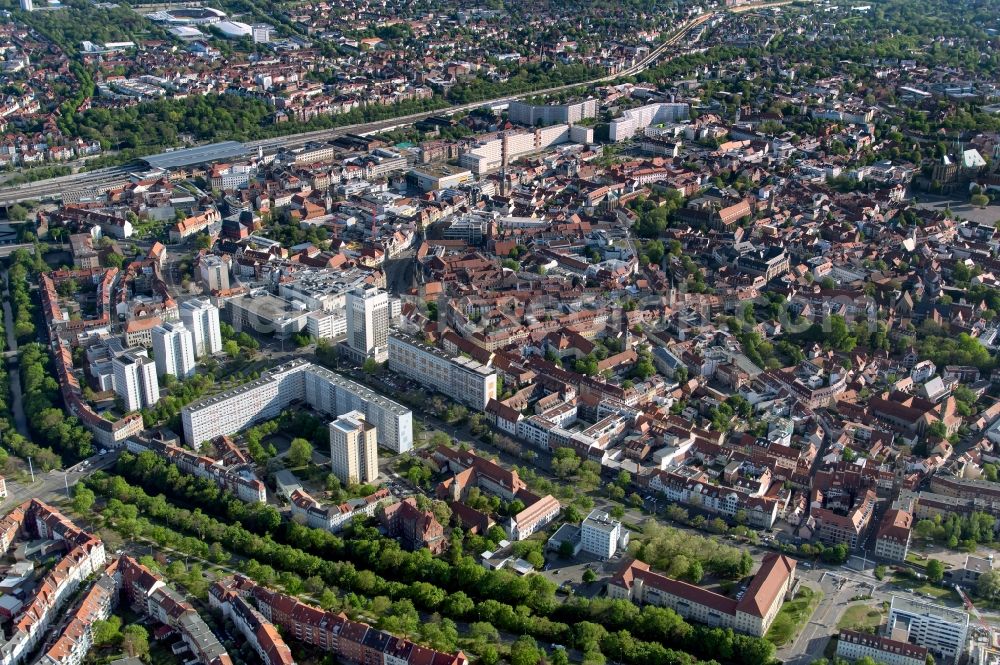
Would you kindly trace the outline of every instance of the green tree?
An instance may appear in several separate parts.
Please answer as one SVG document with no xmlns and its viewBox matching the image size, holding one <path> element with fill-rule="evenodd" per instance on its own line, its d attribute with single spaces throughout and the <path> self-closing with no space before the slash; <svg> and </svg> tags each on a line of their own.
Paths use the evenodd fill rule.
<svg viewBox="0 0 1000 665">
<path fill-rule="evenodd" d="M 523 635 L 516 640 L 511 646 L 510 651 L 510 661 L 511 665 L 538 665 L 542 657 L 542 653 L 539 648 L 535 639 L 527 635 Z"/>
<path fill-rule="evenodd" d="M 149 649 L 148 632 L 146 628 L 138 624 L 130 624 L 123 629 L 122 634 L 122 647 L 129 656 L 143 659 L 147 659 L 149 655 Z"/>
<path fill-rule="evenodd" d="M 947 430 L 945 425 L 941 420 L 936 420 L 927 427 L 926 432 L 928 437 L 941 438 L 945 438 L 947 435 Z"/>
<path fill-rule="evenodd" d="M 929 580 L 933 582 L 940 582 L 943 578 L 945 570 L 944 564 L 940 561 L 936 559 L 931 559 L 927 561 L 926 572 Z"/>
<path fill-rule="evenodd" d="M 552 463 L 553 472 L 559 477 L 564 478 L 568 477 L 578 470 L 582 462 L 573 449 L 569 448 L 558 448 L 553 456 Z"/>
<path fill-rule="evenodd" d="M 82 484 L 77 484 L 74 488 L 72 506 L 74 511 L 81 514 L 87 514 L 93 506 L 96 498 L 94 492 Z"/>
<path fill-rule="evenodd" d="M 122 636 L 120 631 L 121 627 L 121 619 L 116 615 L 110 615 L 108 619 L 95 621 L 92 627 L 92 631 L 93 641 L 96 646 L 109 646 L 115 644 L 120 640 Z"/>
<path fill-rule="evenodd" d="M 978 580 L 976 589 L 979 596 L 990 600 L 995 600 L 1000 599 L 1000 571 L 996 570 L 990 570 L 980 575 Z"/>
<path fill-rule="evenodd" d="M 300 467 L 308 464 L 312 457 L 313 448 L 310 442 L 302 438 L 294 438 L 291 442 L 287 456 L 290 464 L 295 467 Z"/>
</svg>

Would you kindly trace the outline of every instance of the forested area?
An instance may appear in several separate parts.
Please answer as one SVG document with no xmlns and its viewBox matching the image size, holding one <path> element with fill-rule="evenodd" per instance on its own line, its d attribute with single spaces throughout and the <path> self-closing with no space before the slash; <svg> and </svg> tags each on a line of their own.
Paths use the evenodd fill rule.
<svg viewBox="0 0 1000 665">
<path fill-rule="evenodd" d="M 421 611 L 437 612 L 450 619 L 488 621 L 501 630 L 576 646 L 603 662 L 606 657 L 626 663 L 692 664 L 701 659 L 713 659 L 737 665 L 763 665 L 773 659 L 774 647 L 764 640 L 687 623 L 671 610 L 652 607 L 640 608 L 628 601 L 573 599 L 561 605 L 554 599 L 555 585 L 541 576 L 520 577 L 506 570 L 489 571 L 463 552 L 460 538 L 443 558 L 433 558 L 428 551 L 406 552 L 398 543 L 361 524 L 354 524 L 341 536 L 286 521 L 270 506 L 245 504 L 206 481 L 187 476 L 149 452 L 138 456 L 124 454 L 116 467 L 121 476 L 97 474 L 86 482 L 97 494 L 120 503 L 113 504 L 120 514 L 115 525 L 127 538 L 156 523 L 190 536 L 197 535 L 202 548 L 218 542 L 234 553 L 254 559 L 253 571 L 261 573 L 261 565 L 307 578 L 315 576 L 345 592 L 365 597 L 384 596 L 393 601 L 408 599 Z M 601 625 L 581 635 L 581 625 L 590 621 Z M 146 491 L 166 494 L 151 497 Z"/>
</svg>

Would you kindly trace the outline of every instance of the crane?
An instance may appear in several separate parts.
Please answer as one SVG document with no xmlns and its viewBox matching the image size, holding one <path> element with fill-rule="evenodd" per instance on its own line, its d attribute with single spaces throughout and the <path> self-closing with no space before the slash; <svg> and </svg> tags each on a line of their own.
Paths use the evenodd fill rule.
<svg viewBox="0 0 1000 665">
<path fill-rule="evenodd" d="M 969 597 L 957 583 L 953 586 L 962 600 L 966 609 L 979 623 L 988 636 L 992 636 L 991 628 L 989 624 L 985 621 L 978 610 L 974 605 Z"/>
</svg>

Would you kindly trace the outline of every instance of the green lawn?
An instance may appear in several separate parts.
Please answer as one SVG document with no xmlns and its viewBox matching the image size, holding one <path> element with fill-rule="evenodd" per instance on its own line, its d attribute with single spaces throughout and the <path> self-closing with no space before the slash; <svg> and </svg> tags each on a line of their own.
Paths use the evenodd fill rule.
<svg viewBox="0 0 1000 665">
<path fill-rule="evenodd" d="M 824 594 L 807 586 L 802 586 L 793 600 L 784 603 L 766 635 L 766 639 L 779 647 L 792 641 L 814 612 Z"/>
<path fill-rule="evenodd" d="M 875 632 L 875 629 L 881 624 L 884 614 L 881 606 L 872 606 L 863 603 L 849 606 L 845 611 L 837 625 L 837 629 L 847 629 L 862 632 Z"/>
<path fill-rule="evenodd" d="M 917 580 L 897 573 L 893 575 L 891 583 L 895 586 L 906 589 L 912 589 L 914 593 L 924 597 L 928 595 L 933 599 L 938 600 L 958 600 L 957 596 L 952 588 L 939 586 L 926 581 Z"/>
</svg>

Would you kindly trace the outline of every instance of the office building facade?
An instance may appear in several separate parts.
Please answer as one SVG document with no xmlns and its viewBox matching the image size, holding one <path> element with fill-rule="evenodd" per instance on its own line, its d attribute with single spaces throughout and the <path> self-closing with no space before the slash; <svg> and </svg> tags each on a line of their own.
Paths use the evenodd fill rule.
<svg viewBox="0 0 1000 665">
<path fill-rule="evenodd" d="M 628 543 L 627 531 L 623 539 L 623 528 L 621 522 L 614 520 L 605 512 L 598 510 L 593 510 L 581 524 L 581 547 L 584 551 L 604 559 L 609 559 L 614 556 L 620 546 L 624 548 Z"/>
<path fill-rule="evenodd" d="M 924 647 L 934 655 L 938 662 L 957 663 L 965 649 L 969 628 L 969 615 L 965 611 L 894 595 L 891 602 L 887 629 L 890 635 L 907 635 L 907 642 Z"/>
</svg>

